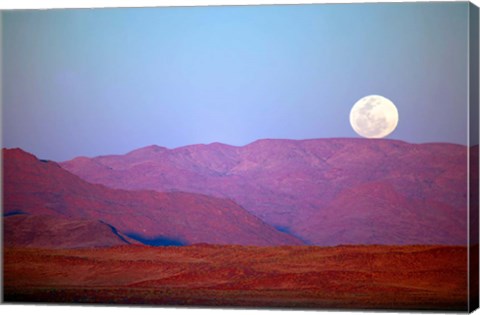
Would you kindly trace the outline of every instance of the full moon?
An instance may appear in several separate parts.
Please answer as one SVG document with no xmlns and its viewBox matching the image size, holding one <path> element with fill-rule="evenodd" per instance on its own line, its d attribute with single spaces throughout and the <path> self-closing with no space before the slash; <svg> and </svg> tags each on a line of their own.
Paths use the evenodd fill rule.
<svg viewBox="0 0 480 315">
<path fill-rule="evenodd" d="M 393 102 L 383 96 L 375 95 L 370 95 L 362 98 L 354 104 L 350 112 L 350 123 L 354 131 L 361 136 L 368 138 L 381 138 L 385 137 L 395 130 L 397 126 L 399 117 L 397 109 Z"/>
</svg>

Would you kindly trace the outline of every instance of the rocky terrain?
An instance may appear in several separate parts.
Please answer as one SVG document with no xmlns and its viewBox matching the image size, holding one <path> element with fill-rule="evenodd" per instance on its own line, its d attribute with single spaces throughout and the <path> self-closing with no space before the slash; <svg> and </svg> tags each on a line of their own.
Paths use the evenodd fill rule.
<svg viewBox="0 0 480 315">
<path fill-rule="evenodd" d="M 140 243 L 119 232 L 113 227 L 99 220 L 85 219 L 75 219 L 57 215 L 35 215 L 17 214 L 8 216 L 3 219 L 4 232 L 3 244 L 7 247 L 50 248 L 78 248 L 101 247 L 107 247 Z"/>
<path fill-rule="evenodd" d="M 280 230 L 288 232 L 309 244 L 319 245 L 356 244 L 466 244 L 467 209 L 467 147 L 459 145 L 442 143 L 414 144 L 394 140 L 366 139 L 267 140 L 257 141 L 241 148 L 217 143 L 206 145 L 194 145 L 174 149 L 152 146 L 136 150 L 124 155 L 99 156 L 94 158 L 81 157 L 59 164 L 64 168 L 89 182 L 102 184 L 113 188 L 131 190 L 181 191 L 199 193 L 233 200 L 255 216 Z"/>
<path fill-rule="evenodd" d="M 268 307 L 367 309 L 443 310 L 468 311 L 468 290 L 468 258 L 474 265 L 479 244 L 467 245 L 467 147 L 448 144 L 412 144 L 389 140 L 337 139 L 299 140 L 262 140 L 243 147 L 235 147 L 219 144 L 189 146 L 171 150 L 153 145 L 126 154 L 92 158 L 80 157 L 64 163 L 42 160 L 20 149 L 3 149 L 4 301 L 9 302 L 78 303 Z M 470 216 L 471 223 L 479 217 Z"/>
<path fill-rule="evenodd" d="M 62 226 L 67 219 L 100 221 L 114 228 L 120 233 L 146 244 L 155 245 L 182 245 L 205 242 L 219 244 L 260 245 L 266 246 L 281 245 L 299 245 L 304 243 L 294 237 L 273 228 L 248 212 L 231 200 L 193 193 L 177 192 L 131 191 L 112 189 L 101 185 L 88 183 L 60 167 L 56 162 L 39 160 L 34 156 L 19 149 L 3 150 L 4 179 L 3 184 L 4 191 L 3 210 L 8 217 L 4 224 L 20 224 L 13 218 L 17 215 L 48 215 L 62 218 L 57 224 Z M 55 233 L 65 232 L 64 237 L 70 237 L 69 229 L 56 229 Z M 106 227 L 98 224 L 88 225 L 89 229 Z M 34 219 L 29 219 L 40 229 L 44 228 Z M 6 227 L 6 231 L 15 230 L 15 227 Z M 32 226 L 30 233 L 43 233 L 34 231 Z M 54 226 L 50 217 L 49 226 Z"/>
</svg>

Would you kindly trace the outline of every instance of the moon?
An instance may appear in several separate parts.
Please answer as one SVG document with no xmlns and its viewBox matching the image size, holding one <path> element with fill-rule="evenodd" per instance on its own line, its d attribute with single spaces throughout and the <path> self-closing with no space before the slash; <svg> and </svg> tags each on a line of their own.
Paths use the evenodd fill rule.
<svg viewBox="0 0 480 315">
<path fill-rule="evenodd" d="M 379 95 L 370 95 L 362 98 L 354 104 L 350 112 L 350 123 L 354 131 L 361 136 L 367 138 L 384 138 L 394 131 L 398 124 L 399 117 L 397 108 L 391 100 Z"/>
</svg>

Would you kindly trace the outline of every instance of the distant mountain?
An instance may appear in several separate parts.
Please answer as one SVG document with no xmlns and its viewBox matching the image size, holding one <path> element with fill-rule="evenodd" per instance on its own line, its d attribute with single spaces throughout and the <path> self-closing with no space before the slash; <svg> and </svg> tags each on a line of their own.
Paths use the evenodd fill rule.
<svg viewBox="0 0 480 315">
<path fill-rule="evenodd" d="M 241 148 L 217 143 L 206 145 L 194 145 L 173 149 L 151 146 L 136 150 L 124 155 L 114 155 L 91 158 L 81 157 L 62 163 L 62 167 L 90 182 L 127 190 L 185 191 L 232 199 L 251 213 L 280 230 L 296 235 L 310 244 L 323 245 L 350 244 L 465 244 L 467 224 L 467 151 L 466 146 L 444 143 L 412 144 L 394 140 L 376 139 L 316 139 L 312 140 L 260 140 Z"/>
<path fill-rule="evenodd" d="M 174 245 L 200 243 L 255 245 L 299 245 L 301 241 L 287 234 L 280 232 L 246 211 L 233 201 L 194 193 L 177 192 L 173 193 L 162 193 L 151 191 L 129 191 L 112 189 L 101 185 L 88 183 L 62 168 L 55 162 L 39 160 L 34 156 L 19 149 L 3 149 L 3 162 L 4 173 L 3 182 L 3 214 L 22 214 L 59 216 L 65 219 L 84 220 L 95 220 L 97 224 L 86 223 L 78 227 L 98 231 L 97 228 L 105 230 L 105 226 L 100 226 L 98 220 L 114 228 L 120 233 L 146 244 L 159 245 Z M 26 230 L 25 224 L 29 224 L 35 228 L 49 230 L 54 227 L 53 235 L 61 234 L 69 229 L 65 221 L 59 220 L 54 228 L 55 220 L 42 217 L 42 222 L 36 221 L 39 217 L 25 217 L 23 222 L 17 222 L 18 218 L 14 215 L 5 217 L 6 233 L 18 226 Z"/>
<path fill-rule="evenodd" d="M 45 215 L 31 215 L 19 214 L 4 217 L 4 238 L 3 245 L 9 247 L 15 246 L 24 247 L 47 248 L 79 248 L 106 247 L 133 244 L 140 244 L 115 230 L 115 228 L 103 222 L 96 220 L 74 219 L 61 216 Z"/>
</svg>

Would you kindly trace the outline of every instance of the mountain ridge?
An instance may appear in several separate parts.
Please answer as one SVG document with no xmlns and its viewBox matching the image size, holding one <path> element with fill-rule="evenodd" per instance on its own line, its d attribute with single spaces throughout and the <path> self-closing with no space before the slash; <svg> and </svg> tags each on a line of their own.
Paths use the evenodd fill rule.
<svg viewBox="0 0 480 315">
<path fill-rule="evenodd" d="M 38 160 L 35 156 L 20 149 L 3 149 L 4 191 L 3 212 L 19 211 L 35 215 L 60 216 L 66 218 L 101 220 L 126 235 L 144 242 L 157 239 L 164 239 L 179 244 L 190 244 L 202 242 L 224 244 L 258 245 L 262 246 L 273 245 L 299 245 L 303 243 L 294 237 L 278 231 L 246 211 L 231 200 L 213 197 L 205 195 L 185 192 L 172 192 L 164 193 L 147 190 L 138 191 L 116 190 L 100 184 L 91 184 L 62 168 L 55 162 Z"/>
<path fill-rule="evenodd" d="M 101 156 L 84 160 L 82 164 L 74 160 L 59 163 L 62 167 L 91 182 L 128 190 L 149 189 L 160 191 L 186 191 L 232 199 L 244 208 L 267 223 L 280 229 L 287 230 L 312 244 L 324 245 L 372 243 L 389 244 L 415 244 L 419 243 L 464 244 L 466 240 L 466 199 L 467 147 L 460 144 L 442 143 L 413 144 L 398 140 L 374 139 L 329 138 L 300 140 L 262 139 L 240 147 L 214 143 L 207 145 L 191 145 L 173 149 L 151 147 L 141 148 L 122 155 Z M 321 218 L 338 208 L 338 204 L 353 204 L 364 204 L 358 211 L 341 211 L 350 224 L 331 232 L 331 227 L 320 224 Z M 340 237 L 334 243 L 326 237 L 324 231 L 336 236 L 341 230 L 354 230 L 358 234 Z M 373 191 L 366 184 L 380 182 L 376 189 L 387 189 L 384 196 L 372 198 Z M 398 213 L 384 209 L 389 197 L 403 209 Z M 365 221 L 367 217 L 374 222 L 375 229 L 370 228 Z M 416 232 L 423 229 L 431 230 L 431 236 Z M 443 232 L 432 231 L 436 223 Z M 397 229 L 393 234 L 386 226 Z M 352 195 L 347 191 L 359 191 Z M 383 239 L 380 235 L 392 235 Z M 358 225 L 355 221 L 365 222 Z M 386 212 L 380 215 L 383 208 Z"/>
</svg>

